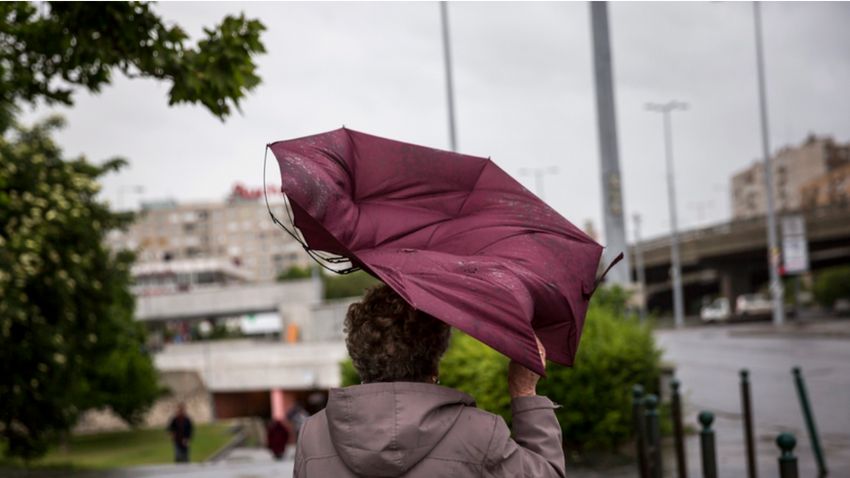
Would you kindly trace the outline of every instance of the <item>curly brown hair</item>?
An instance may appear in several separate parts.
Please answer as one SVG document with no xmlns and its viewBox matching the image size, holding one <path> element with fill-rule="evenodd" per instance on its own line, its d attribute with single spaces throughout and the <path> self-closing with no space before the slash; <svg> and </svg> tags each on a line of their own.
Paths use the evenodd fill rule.
<svg viewBox="0 0 850 478">
<path fill-rule="evenodd" d="M 381 284 L 368 290 L 362 301 L 353 304 L 349 307 L 345 320 L 346 345 L 354 366 L 363 383 L 402 381 L 426 381 L 437 373 L 439 361 L 447 349 L 450 336 L 450 326 L 423 312 L 416 310 L 388 286 Z"/>
</svg>

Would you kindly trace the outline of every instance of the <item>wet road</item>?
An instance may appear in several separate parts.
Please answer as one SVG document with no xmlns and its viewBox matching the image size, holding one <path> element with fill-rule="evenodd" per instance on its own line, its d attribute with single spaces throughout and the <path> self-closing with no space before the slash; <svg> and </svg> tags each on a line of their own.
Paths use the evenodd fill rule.
<svg viewBox="0 0 850 478">
<path fill-rule="evenodd" d="M 701 410 L 710 410 L 717 415 L 718 464 L 720 476 L 737 477 L 746 476 L 738 372 L 742 368 L 750 369 L 760 476 L 776 476 L 778 449 L 774 443 L 776 435 L 783 431 L 794 432 L 798 443 L 796 451 L 799 458 L 801 477 L 816 477 L 815 462 L 792 377 L 791 368 L 798 365 L 802 368 L 831 476 L 850 477 L 850 321 L 842 320 L 792 326 L 778 331 L 769 323 L 690 328 L 656 332 L 658 343 L 664 350 L 664 359 L 676 365 L 676 374 L 682 383 L 688 411 L 685 421 L 698 428 L 694 417 Z M 700 476 L 697 438 L 692 436 L 688 443 L 689 466 L 692 476 Z"/>
</svg>

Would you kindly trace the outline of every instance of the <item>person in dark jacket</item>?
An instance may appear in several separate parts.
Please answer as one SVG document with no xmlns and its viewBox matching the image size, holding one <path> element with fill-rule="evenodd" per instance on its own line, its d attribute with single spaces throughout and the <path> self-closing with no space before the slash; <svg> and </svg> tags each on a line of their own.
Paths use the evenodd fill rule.
<svg viewBox="0 0 850 478">
<path fill-rule="evenodd" d="M 326 408 L 308 419 L 301 429 L 296 448 L 294 476 L 302 478 L 343 477 L 565 477 L 565 463 L 559 426 L 553 410 L 556 406 L 546 397 L 536 395 L 537 374 L 512 361 L 507 376 L 511 401 L 513 437 L 502 417 L 477 409 L 471 397 L 456 390 L 438 385 L 438 363 L 448 346 L 451 329 L 446 324 L 411 307 L 389 287 L 382 285 L 368 291 L 364 299 L 349 308 L 345 321 L 346 346 L 363 384 L 330 390 Z M 545 352 L 538 340 L 541 359 L 545 363 Z"/>
<path fill-rule="evenodd" d="M 171 435 L 174 446 L 175 456 L 175 462 L 180 463 L 189 463 L 189 443 L 192 437 L 193 431 L 193 425 L 191 420 L 186 413 L 185 404 L 181 402 L 178 406 L 176 415 L 172 418 L 167 429 Z"/>
<path fill-rule="evenodd" d="M 267 430 L 267 446 L 276 460 L 280 460 L 283 458 L 289 438 L 289 432 L 287 428 L 280 419 L 273 419 L 269 424 Z"/>
</svg>

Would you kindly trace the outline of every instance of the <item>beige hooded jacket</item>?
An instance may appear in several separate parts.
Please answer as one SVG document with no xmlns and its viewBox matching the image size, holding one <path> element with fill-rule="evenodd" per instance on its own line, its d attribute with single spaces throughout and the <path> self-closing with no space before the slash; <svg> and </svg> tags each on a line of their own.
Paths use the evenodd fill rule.
<svg viewBox="0 0 850 478">
<path fill-rule="evenodd" d="M 475 408 L 475 402 L 470 396 L 450 388 L 424 383 L 392 382 L 360 385 L 331 390 L 326 409 L 309 418 L 301 429 L 296 451 L 294 477 L 299 478 L 393 477 L 565 477 L 565 465 L 560 429 L 553 411 L 555 406 L 547 397 L 537 396 L 512 399 L 513 438 L 502 417 Z"/>
</svg>

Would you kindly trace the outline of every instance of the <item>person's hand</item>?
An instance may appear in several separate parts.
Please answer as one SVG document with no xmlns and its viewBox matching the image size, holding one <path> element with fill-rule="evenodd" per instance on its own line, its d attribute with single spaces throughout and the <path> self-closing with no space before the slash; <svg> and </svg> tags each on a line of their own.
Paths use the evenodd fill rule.
<svg viewBox="0 0 850 478">
<path fill-rule="evenodd" d="M 511 359 L 508 372 L 508 381 L 509 391 L 511 398 L 536 395 L 536 385 L 540 376 Z M 540 355 L 541 360 L 545 369 L 545 349 L 539 339 L 535 337 Z"/>
</svg>

